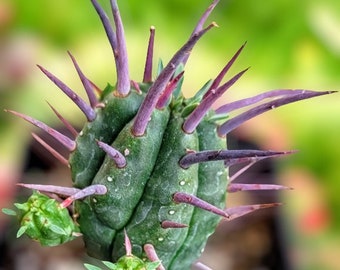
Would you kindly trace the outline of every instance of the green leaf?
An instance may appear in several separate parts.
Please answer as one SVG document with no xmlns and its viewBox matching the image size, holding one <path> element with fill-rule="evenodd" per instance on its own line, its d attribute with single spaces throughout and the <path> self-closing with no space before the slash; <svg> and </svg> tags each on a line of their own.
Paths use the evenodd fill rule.
<svg viewBox="0 0 340 270">
<path fill-rule="evenodd" d="M 109 268 L 113 270 L 117 268 L 116 264 L 113 263 L 108 261 L 102 261 L 104 265 L 105 265 Z"/>
<path fill-rule="evenodd" d="M 160 59 L 159 58 L 157 69 L 157 78 L 158 76 L 162 71 L 164 68 L 163 61 Z"/>
<path fill-rule="evenodd" d="M 104 90 L 103 90 L 101 98 L 102 98 L 113 92 L 114 88 L 111 84 L 108 83 Z"/>
<path fill-rule="evenodd" d="M 181 115 L 184 118 L 191 114 L 194 109 L 200 104 L 197 103 L 192 103 L 183 108 Z"/>
<path fill-rule="evenodd" d="M 67 232 L 62 228 L 54 224 L 50 224 L 52 225 L 49 227 L 50 230 L 58 234 L 63 235 L 67 235 Z"/>
<path fill-rule="evenodd" d="M 19 238 L 20 237 L 25 233 L 28 228 L 27 226 L 24 226 L 20 227 L 20 228 L 17 233 L 16 237 Z"/>
<path fill-rule="evenodd" d="M 160 264 L 160 262 L 158 261 L 154 262 L 150 262 L 146 264 L 146 270 L 156 270 L 157 268 Z"/>
<path fill-rule="evenodd" d="M 84 265 L 86 269 L 91 270 L 102 270 L 102 269 L 96 266 L 90 264 L 86 264 L 86 262 Z"/>
<path fill-rule="evenodd" d="M 28 211 L 29 207 L 28 207 L 27 203 L 19 204 L 21 203 L 14 203 L 14 206 L 20 210 L 27 211 Z"/>
<path fill-rule="evenodd" d="M 211 86 L 213 82 L 213 80 L 210 80 L 206 82 L 202 87 L 193 97 L 189 98 L 186 100 L 186 104 L 190 105 L 194 103 L 200 103 L 203 97 L 207 92 Z"/>
<path fill-rule="evenodd" d="M 2 212 L 7 215 L 14 216 L 18 215 L 17 214 L 14 210 L 6 208 L 2 208 Z"/>
<path fill-rule="evenodd" d="M 216 114 L 214 115 L 213 115 L 209 117 L 207 117 L 207 121 L 212 122 L 217 124 L 222 123 L 223 123 L 230 117 L 229 114 Z"/>
<path fill-rule="evenodd" d="M 173 92 L 173 95 L 176 100 L 181 94 L 181 90 L 184 79 L 184 76 L 182 76 Z M 176 68 L 174 75 L 172 76 L 175 77 L 180 73 L 183 71 L 184 71 L 184 66 L 185 65 L 181 64 Z"/>
</svg>

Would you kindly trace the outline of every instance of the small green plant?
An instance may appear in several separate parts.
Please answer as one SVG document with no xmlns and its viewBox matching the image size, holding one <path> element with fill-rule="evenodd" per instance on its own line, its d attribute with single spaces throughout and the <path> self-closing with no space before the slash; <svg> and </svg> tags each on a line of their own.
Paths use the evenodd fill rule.
<svg viewBox="0 0 340 270">
<path fill-rule="evenodd" d="M 248 163 L 252 164 L 261 159 L 289 154 L 293 151 L 227 150 L 226 135 L 246 121 L 274 108 L 293 102 L 331 93 L 306 90 L 275 90 L 226 104 L 216 109 L 211 107 L 248 69 L 243 70 L 222 84 L 224 77 L 243 49 L 245 44 L 236 52 L 215 79 L 208 81 L 193 97 L 185 98 L 181 90 L 185 66 L 191 51 L 200 38 L 217 25 L 213 22 L 204 28 L 205 22 L 219 0 L 214 0 L 203 14 L 187 42 L 176 52 L 167 65 L 160 64 L 155 80 L 152 69 L 155 30 L 151 27 L 143 79 L 139 82 L 130 80 L 123 26 L 116 0 L 110 0 L 115 27 L 111 26 L 109 18 L 96 0 L 91 1 L 101 20 L 113 51 L 117 73 L 117 83 L 101 90 L 83 74 L 73 55 L 69 54 L 88 95 L 89 105 L 58 78 L 39 65 L 40 70 L 54 83 L 83 111 L 87 121 L 79 133 L 53 108 L 54 112 L 76 138 L 71 139 L 37 120 L 14 111 L 8 111 L 41 128 L 62 143 L 71 153 L 67 160 L 34 134 L 34 137 L 62 162 L 70 167 L 74 188 L 51 186 L 20 184 L 21 186 L 67 198 L 59 203 L 37 192 L 25 204 L 15 204 L 22 213 L 18 215 L 21 225 L 18 236 L 24 233 L 43 244 L 51 246 L 71 240 L 81 232 L 89 255 L 108 262 L 104 263 L 111 269 L 187 269 L 198 258 L 208 239 L 221 219 L 231 220 L 259 209 L 275 206 L 279 203 L 260 204 L 226 208 L 226 193 L 246 190 L 270 190 L 287 188 L 279 185 L 253 184 L 233 184 L 234 177 L 228 178 L 228 168 L 235 164 Z M 230 118 L 228 113 L 250 106 L 238 115 Z M 74 221 L 66 209 L 74 204 Z M 86 265 L 87 269 L 99 269 L 94 266 Z M 4 213 L 13 214 L 8 208 Z"/>
<path fill-rule="evenodd" d="M 103 261 L 103 264 L 111 270 L 155 270 L 160 268 L 160 262 L 156 256 L 155 258 L 155 253 L 153 247 L 149 245 L 145 245 L 145 251 L 148 256 L 153 262 L 144 261 L 137 257 L 132 254 L 132 248 L 130 240 L 125 231 L 125 246 L 126 254 L 118 259 L 116 263 L 109 262 L 107 261 Z M 89 264 L 85 264 L 85 267 L 89 270 L 101 270 L 101 268 Z"/>
<path fill-rule="evenodd" d="M 72 240 L 80 236 L 79 229 L 69 214 L 68 210 L 64 208 L 55 200 L 45 195 L 35 191 L 26 202 L 21 204 L 15 202 L 15 206 L 19 211 L 19 213 L 9 209 L 3 209 L 3 212 L 9 215 L 18 215 L 18 217 L 21 222 L 21 226 L 17 233 L 17 238 L 24 234 L 35 240 L 40 242 L 44 246 L 56 246 Z"/>
</svg>

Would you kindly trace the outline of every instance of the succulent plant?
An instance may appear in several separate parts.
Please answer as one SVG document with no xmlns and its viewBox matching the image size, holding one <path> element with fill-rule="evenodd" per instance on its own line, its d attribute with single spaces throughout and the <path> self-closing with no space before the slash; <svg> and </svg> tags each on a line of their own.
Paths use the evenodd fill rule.
<svg viewBox="0 0 340 270">
<path fill-rule="evenodd" d="M 107 261 L 102 262 L 111 270 L 157 270 L 160 265 L 160 262 L 154 251 L 153 246 L 146 244 L 144 248 L 146 254 L 154 261 L 150 262 L 141 259 L 137 257 L 132 254 L 132 246 L 130 240 L 125 231 L 124 230 L 125 238 L 125 246 L 126 254 L 120 258 L 114 263 Z M 85 264 L 85 267 L 89 270 L 100 270 L 101 268 L 94 266 L 90 264 Z"/>
<path fill-rule="evenodd" d="M 74 188 L 38 185 L 20 184 L 21 186 L 67 198 L 60 203 L 48 199 L 40 193 L 34 193 L 27 203 L 16 207 L 39 219 L 40 225 L 20 214 L 21 226 L 19 235 L 25 232 L 32 238 L 46 245 L 60 244 L 73 238 L 79 227 L 89 255 L 105 261 L 120 262 L 130 258 L 148 259 L 154 262 L 161 261 L 162 265 L 153 264 L 150 269 L 156 265 L 157 269 L 187 269 L 198 258 L 208 239 L 221 219 L 231 220 L 259 209 L 276 206 L 276 202 L 265 204 L 246 205 L 230 208 L 225 205 L 227 192 L 247 190 L 274 190 L 287 188 L 279 185 L 255 184 L 235 184 L 228 176 L 228 168 L 236 164 L 246 164 L 240 172 L 261 159 L 289 154 L 294 151 L 227 150 L 226 136 L 244 122 L 274 108 L 297 101 L 331 93 L 306 90 L 293 90 L 285 89 L 269 91 L 255 96 L 228 103 L 216 109 L 211 107 L 248 69 L 241 71 L 223 84 L 222 80 L 245 46 L 241 46 L 215 78 L 207 82 L 193 97 L 185 98 L 181 88 L 185 66 L 191 51 L 200 38 L 217 25 L 213 22 L 204 28 L 206 20 L 219 1 L 214 0 L 201 17 L 186 43 L 179 49 L 165 67 L 161 65 L 154 80 L 152 70 L 155 29 L 151 27 L 143 79 L 139 82 L 130 80 L 123 25 L 116 0 L 110 0 L 115 28 L 111 25 L 109 17 L 96 0 L 91 1 L 101 20 L 113 51 L 117 73 L 117 83 L 101 90 L 84 75 L 73 55 L 69 54 L 88 96 L 89 105 L 58 78 L 41 66 L 41 71 L 69 97 L 83 111 L 87 121 L 79 133 L 52 107 L 54 112 L 76 138 L 71 139 L 37 120 L 15 111 L 7 110 L 47 132 L 67 148 L 71 152 L 67 160 L 34 134 L 35 138 L 63 163 L 70 167 Z M 67 206 L 74 205 L 74 220 L 70 218 L 64 223 L 56 217 L 60 212 L 64 216 Z M 54 241 L 54 235 L 63 230 L 68 232 L 68 237 Z M 232 118 L 228 116 L 230 112 L 250 107 Z M 45 211 L 38 207 L 47 204 L 54 206 Z M 44 226 L 51 230 L 43 236 L 40 232 Z M 52 225 L 43 225 L 47 219 Z"/>
</svg>

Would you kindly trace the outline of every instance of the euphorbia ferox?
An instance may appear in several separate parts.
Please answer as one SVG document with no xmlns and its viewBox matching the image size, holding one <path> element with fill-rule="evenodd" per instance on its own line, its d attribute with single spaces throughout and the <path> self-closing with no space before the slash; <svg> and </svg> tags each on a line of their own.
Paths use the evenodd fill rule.
<svg viewBox="0 0 340 270">
<path fill-rule="evenodd" d="M 83 74 L 74 57 L 69 54 L 88 96 L 89 104 L 83 100 L 56 76 L 40 66 L 41 71 L 69 97 L 83 112 L 87 119 L 81 132 L 76 132 L 57 111 L 53 110 L 75 137 L 71 139 L 40 122 L 20 113 L 9 111 L 44 130 L 70 150 L 69 158 L 62 157 L 35 135 L 36 139 L 61 161 L 70 167 L 74 188 L 48 186 L 20 184 L 26 187 L 68 197 L 51 212 L 36 211 L 40 219 L 53 215 L 74 203 L 76 220 L 67 222 L 78 224 L 89 254 L 100 259 L 115 261 L 127 253 L 124 244 L 128 235 L 132 244 L 132 253 L 139 258 L 147 257 L 154 261 L 159 259 L 163 264 L 156 269 L 188 269 L 200 254 L 207 240 L 221 219 L 230 220 L 262 208 L 274 206 L 278 203 L 241 206 L 227 209 L 225 204 L 227 192 L 262 189 L 285 189 L 281 186 L 261 184 L 233 184 L 232 179 L 228 179 L 228 167 L 238 163 L 251 163 L 264 158 L 284 155 L 291 152 L 282 152 L 251 150 L 227 150 L 226 136 L 245 121 L 274 108 L 297 101 L 331 93 L 305 90 L 275 90 L 226 104 L 216 109 L 211 107 L 248 69 L 243 70 L 226 81 L 222 81 L 228 71 L 243 49 L 244 45 L 236 52 L 215 79 L 207 82 L 193 97 L 185 98 L 181 90 L 185 65 L 192 50 L 200 38 L 215 27 L 215 22 L 204 26 L 206 20 L 219 1 L 214 0 L 203 14 L 189 38 L 164 67 L 159 69 L 158 74 L 152 73 L 155 28 L 151 28 L 143 78 L 141 82 L 130 80 L 127 53 L 122 22 L 116 0 L 110 0 L 115 28 L 111 26 L 109 18 L 96 0 L 91 1 L 101 20 L 113 51 L 117 73 L 117 83 L 101 90 Z M 34 239 L 46 245 L 60 241 L 49 241 L 39 236 L 44 227 L 38 226 L 27 227 L 27 221 L 23 218 L 20 225 L 36 231 Z M 250 106 L 250 108 L 236 116 L 228 117 L 229 112 Z M 47 236 L 62 232 L 62 222 Z M 68 231 L 65 237 L 74 238 L 77 227 L 64 225 L 74 229 L 74 233 Z M 24 211 L 24 217 L 36 208 L 25 209 L 18 207 L 20 211 Z"/>
</svg>

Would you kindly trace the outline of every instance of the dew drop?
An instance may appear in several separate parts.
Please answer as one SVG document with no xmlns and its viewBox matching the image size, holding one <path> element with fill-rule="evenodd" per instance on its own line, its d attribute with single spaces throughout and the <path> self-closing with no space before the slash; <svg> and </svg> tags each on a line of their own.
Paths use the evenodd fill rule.
<svg viewBox="0 0 340 270">
<path fill-rule="evenodd" d="M 112 182 L 113 180 L 114 179 L 110 176 L 108 176 L 107 179 L 108 182 Z"/>
<path fill-rule="evenodd" d="M 165 240 L 164 239 L 163 237 L 159 237 L 158 240 L 159 241 L 161 242 Z"/>
<path fill-rule="evenodd" d="M 129 155 L 130 152 L 129 149 L 126 148 L 124 151 L 124 155 L 126 156 Z"/>
<path fill-rule="evenodd" d="M 175 214 L 175 210 L 169 210 L 168 213 L 170 215 L 174 215 Z"/>
<path fill-rule="evenodd" d="M 93 199 L 93 202 L 96 203 L 97 203 L 97 201 L 94 197 Z"/>
<path fill-rule="evenodd" d="M 184 186 L 186 182 L 183 180 L 179 182 L 180 187 L 181 186 Z"/>
</svg>

